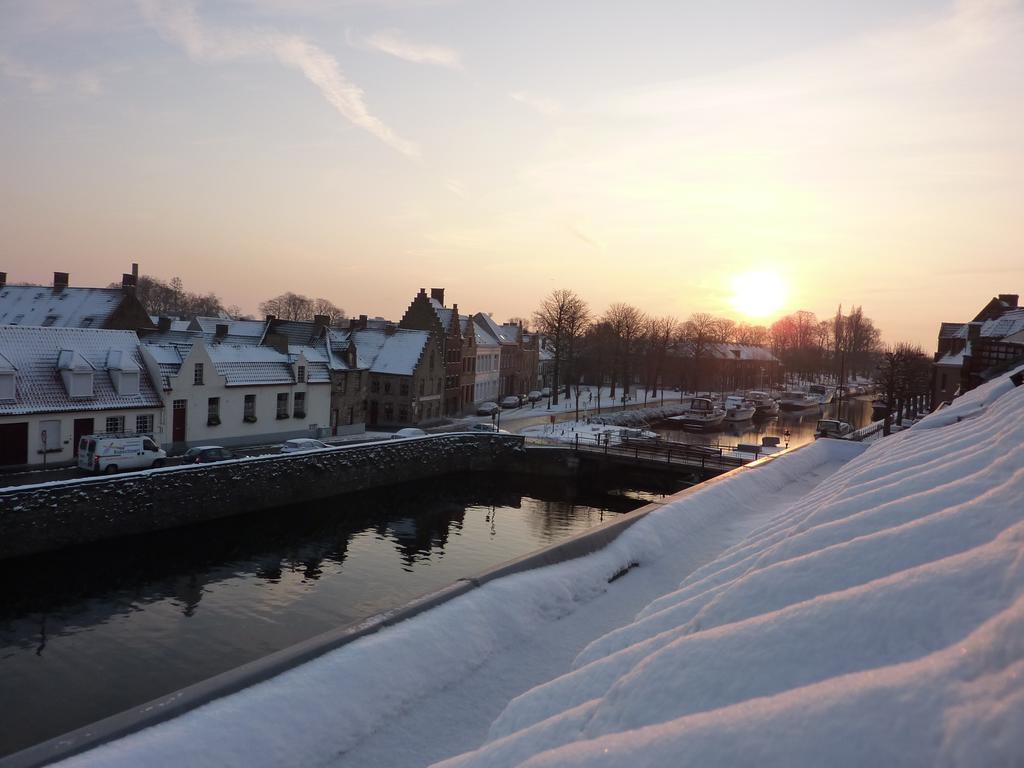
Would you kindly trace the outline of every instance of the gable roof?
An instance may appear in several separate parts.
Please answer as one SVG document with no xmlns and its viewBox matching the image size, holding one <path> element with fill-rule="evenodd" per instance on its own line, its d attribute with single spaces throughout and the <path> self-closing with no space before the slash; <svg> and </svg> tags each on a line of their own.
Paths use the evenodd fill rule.
<svg viewBox="0 0 1024 768">
<path fill-rule="evenodd" d="M 500 344 L 509 345 L 516 343 L 516 338 L 514 334 L 510 336 L 505 328 L 497 323 L 488 315 L 484 313 L 478 313 L 473 316 L 475 321 L 487 335 Z"/>
<path fill-rule="evenodd" d="M 5 415 L 54 412 L 112 410 L 128 408 L 162 407 L 161 398 L 147 375 L 140 375 L 140 386 L 138 395 L 119 395 L 113 384 L 107 364 L 112 352 L 121 357 L 123 366 L 129 361 L 142 368 L 138 337 L 132 331 L 74 328 L 0 325 L 0 347 L 3 357 L 15 372 L 16 397 L 14 401 L 0 402 L 0 413 Z M 70 398 L 62 380 L 59 366 L 64 366 L 64 370 L 93 373 L 93 397 Z"/>
<path fill-rule="evenodd" d="M 27 285 L 4 285 L 0 290 L 0 324 L 49 327 L 103 328 L 112 315 L 124 301 L 125 295 L 121 288 L 102 288 L 68 287 L 57 290 L 49 286 Z"/>
<path fill-rule="evenodd" d="M 358 369 L 366 369 L 375 373 L 394 375 L 412 375 L 430 340 L 431 334 L 427 331 L 396 328 L 390 333 L 385 329 L 369 328 L 344 331 L 330 331 L 332 350 L 340 354 L 346 350 L 350 340 L 355 343 Z"/>
</svg>

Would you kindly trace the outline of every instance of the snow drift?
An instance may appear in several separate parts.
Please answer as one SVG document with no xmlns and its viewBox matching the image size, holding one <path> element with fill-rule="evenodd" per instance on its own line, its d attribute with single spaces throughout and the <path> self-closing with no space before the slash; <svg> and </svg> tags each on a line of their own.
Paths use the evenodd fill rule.
<svg viewBox="0 0 1024 768">
<path fill-rule="evenodd" d="M 598 638 L 580 653 L 572 671 L 513 700 L 492 726 L 488 742 L 478 750 L 442 763 L 447 768 L 515 766 L 850 765 L 1012 765 L 1024 757 L 1024 387 L 1014 387 L 1007 376 L 985 385 L 901 433 L 876 443 L 776 518 L 685 579 L 678 589 L 653 601 L 629 624 Z"/>
</svg>

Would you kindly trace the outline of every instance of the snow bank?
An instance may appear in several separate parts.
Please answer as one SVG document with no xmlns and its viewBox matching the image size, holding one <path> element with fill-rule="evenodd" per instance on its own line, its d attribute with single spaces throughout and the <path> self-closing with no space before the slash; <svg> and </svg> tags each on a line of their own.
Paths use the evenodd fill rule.
<svg viewBox="0 0 1024 768">
<path fill-rule="evenodd" d="M 644 609 L 632 622 L 597 639 L 580 653 L 572 671 L 514 699 L 492 726 L 487 744 L 444 763 L 445 768 L 516 766 L 849 765 L 1020 765 L 1024 740 L 1024 391 L 1004 377 L 980 388 L 905 431 L 874 444 L 791 507 Z M 725 484 L 743 491 L 741 481 Z"/>
<path fill-rule="evenodd" d="M 744 520 L 758 519 L 765 495 L 813 485 L 863 449 L 860 445 L 831 441 L 819 441 L 785 458 L 696 489 L 679 502 L 667 504 L 641 519 L 600 552 L 550 567 L 502 578 L 400 624 L 364 638 L 266 682 L 172 720 L 66 761 L 64 765 L 145 766 L 260 766 L 326 764 L 380 729 L 387 729 L 399 714 L 414 707 L 429 710 L 432 696 L 457 683 L 490 660 L 512 654 L 529 645 L 541 627 L 567 621 L 583 605 L 610 593 L 609 578 L 631 565 L 656 567 L 658 561 L 690 562 L 689 571 L 711 560 L 751 528 Z"/>
</svg>

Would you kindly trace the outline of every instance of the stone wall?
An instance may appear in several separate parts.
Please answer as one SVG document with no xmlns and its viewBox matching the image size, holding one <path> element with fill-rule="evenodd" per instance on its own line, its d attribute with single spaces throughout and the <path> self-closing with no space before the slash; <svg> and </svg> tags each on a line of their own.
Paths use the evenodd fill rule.
<svg viewBox="0 0 1024 768">
<path fill-rule="evenodd" d="M 0 493 L 0 558 L 20 556 L 113 537 L 153 531 L 372 488 L 451 473 L 503 469 L 524 453 L 523 438 L 511 435 L 460 433 L 345 447 L 327 452 L 256 457 L 208 465 L 181 466 L 128 474 L 13 488 Z"/>
</svg>

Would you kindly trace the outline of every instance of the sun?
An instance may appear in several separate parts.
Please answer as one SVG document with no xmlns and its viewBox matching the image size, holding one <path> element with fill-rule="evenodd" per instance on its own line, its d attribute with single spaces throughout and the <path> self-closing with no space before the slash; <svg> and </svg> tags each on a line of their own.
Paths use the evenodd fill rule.
<svg viewBox="0 0 1024 768">
<path fill-rule="evenodd" d="M 732 280 L 732 294 L 730 302 L 735 310 L 751 318 L 764 318 L 777 312 L 785 303 L 787 296 L 787 285 L 777 273 L 770 271 L 750 271 L 735 276 Z"/>
</svg>

